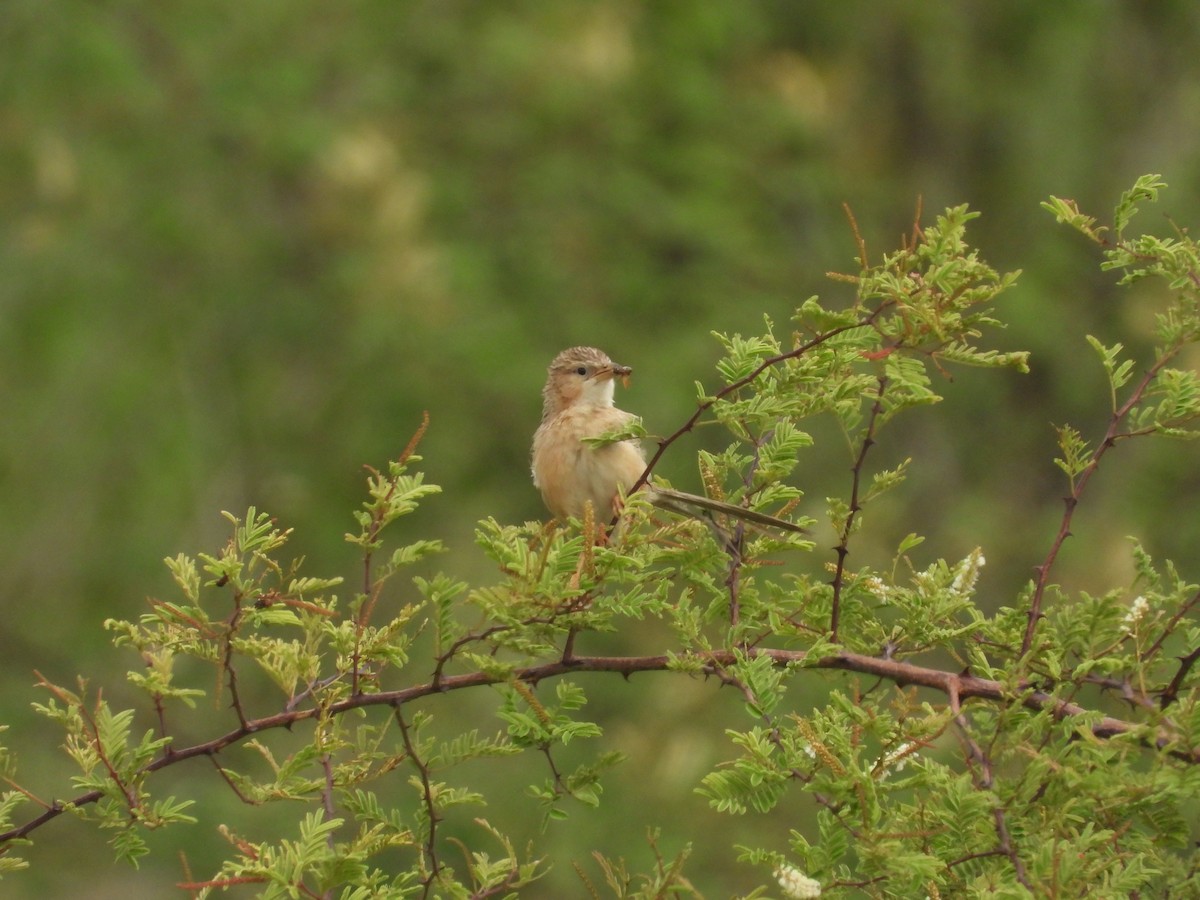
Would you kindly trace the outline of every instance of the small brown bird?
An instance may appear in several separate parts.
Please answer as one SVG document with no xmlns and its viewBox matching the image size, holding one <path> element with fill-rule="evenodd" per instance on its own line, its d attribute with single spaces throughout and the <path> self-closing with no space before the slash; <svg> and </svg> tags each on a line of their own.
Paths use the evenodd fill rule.
<svg viewBox="0 0 1200 900">
<path fill-rule="evenodd" d="M 637 417 L 612 405 L 616 378 L 627 379 L 633 369 L 613 362 L 603 351 L 589 347 L 574 347 L 563 351 L 551 362 L 543 392 L 543 415 L 531 448 L 533 481 L 554 516 L 583 518 L 588 501 L 597 520 L 603 520 L 616 511 L 619 498 L 630 490 L 645 470 L 646 462 L 639 444 L 631 439 L 595 447 L 584 440 L 623 430 Z M 760 525 L 796 532 L 806 531 L 794 523 L 728 503 L 648 484 L 645 488 L 656 506 L 695 516 L 698 509 L 719 512 Z"/>
</svg>

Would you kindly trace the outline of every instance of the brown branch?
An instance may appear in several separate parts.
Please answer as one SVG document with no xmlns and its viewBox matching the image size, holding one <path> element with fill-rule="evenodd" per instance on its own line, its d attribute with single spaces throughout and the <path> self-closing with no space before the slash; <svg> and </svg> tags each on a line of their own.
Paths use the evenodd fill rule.
<svg viewBox="0 0 1200 900">
<path fill-rule="evenodd" d="M 366 549 L 363 556 L 363 603 L 355 619 L 355 633 L 351 672 L 351 692 L 357 694 L 360 690 L 361 643 L 363 634 L 377 602 L 382 585 L 374 581 L 373 570 L 374 551 L 370 547 L 375 543 L 386 522 L 387 503 L 396 489 L 396 481 L 392 478 L 385 496 L 376 499 L 365 543 Z M 428 427 L 430 419 L 428 411 L 422 413 L 422 421 L 397 460 L 397 464 L 404 465 L 411 458 Z M 382 474 L 368 465 L 367 470 L 377 477 Z"/>
<path fill-rule="evenodd" d="M 725 548 L 728 558 L 727 573 L 725 583 L 729 596 L 729 616 L 731 628 L 737 629 L 741 619 L 741 603 L 740 599 L 741 583 L 741 575 L 744 559 L 743 555 L 745 544 L 745 525 L 740 520 L 734 527 L 734 531 L 725 542 Z"/>
<path fill-rule="evenodd" d="M 462 648 L 472 643 L 483 642 L 498 634 L 519 628 L 534 625 L 557 625 L 561 620 L 570 615 L 585 610 L 594 598 L 594 592 L 588 591 L 563 603 L 559 608 L 544 616 L 536 616 L 523 619 L 519 622 L 507 623 L 490 626 L 480 631 L 468 633 L 455 640 L 446 651 L 435 657 L 435 667 L 432 678 L 434 686 L 440 685 L 446 667 Z M 576 628 L 569 627 L 562 657 L 565 662 L 572 658 Z"/>
<path fill-rule="evenodd" d="M 440 820 L 433 797 L 433 789 L 428 766 L 418 753 L 409 731 L 409 727 L 403 716 L 399 704 L 394 707 L 394 715 L 400 729 L 402 739 L 407 755 L 417 770 L 420 781 L 423 801 L 428 821 L 428 832 L 424 852 L 430 870 L 428 876 L 422 880 L 424 886 L 423 897 L 429 897 L 433 884 L 442 868 L 437 852 L 437 825 Z"/>
<path fill-rule="evenodd" d="M 215 755 L 208 756 L 212 763 L 227 785 L 237 798 L 243 803 L 250 806 L 258 806 L 261 802 L 252 799 L 243 794 L 228 771 L 218 762 Z"/>
<path fill-rule="evenodd" d="M 195 757 L 211 757 L 253 735 L 276 728 L 291 728 L 302 721 L 378 706 L 399 707 L 405 703 L 435 694 L 517 681 L 528 684 L 579 672 L 609 672 L 628 676 L 641 672 L 667 671 L 688 657 L 660 655 L 652 656 L 575 656 L 517 669 L 508 675 L 475 672 L 444 676 L 439 680 L 390 691 L 352 695 L 327 706 L 284 711 L 249 721 L 216 738 L 181 749 L 173 749 L 142 768 L 138 775 L 149 774 Z M 740 657 L 751 659 L 767 656 L 779 667 L 802 664 L 808 669 L 844 670 L 881 678 L 900 686 L 924 687 L 948 695 L 955 691 L 960 701 L 976 699 L 1000 703 L 1016 703 L 1035 711 L 1047 711 L 1058 721 L 1093 712 L 1076 703 L 1063 701 L 1025 682 L 1014 690 L 1001 682 L 885 658 L 868 656 L 844 651 L 811 661 L 802 650 L 745 648 L 697 653 L 692 656 L 707 674 L 718 675 L 721 668 L 734 665 Z M 1200 747 L 1176 746 L 1179 736 L 1161 727 L 1142 742 L 1188 764 L 1200 764 Z M 24 824 L 0 833 L 0 845 L 25 836 L 64 813 L 65 803 L 57 802 Z M 1103 715 L 1088 727 L 1093 737 L 1105 739 L 1139 732 L 1141 724 Z M 100 801 L 104 792 L 93 789 L 74 798 L 68 803 L 76 808 Z"/>
<path fill-rule="evenodd" d="M 131 817 L 136 816 L 142 806 L 138 798 L 136 789 L 125 784 L 110 758 L 102 740 L 98 723 L 94 715 L 88 711 L 81 698 L 78 708 L 82 719 L 91 732 L 91 742 L 98 758 L 107 772 L 110 779 L 121 791 L 125 799 Z M 102 694 L 98 692 L 96 700 L 96 709 L 100 710 L 102 706 Z"/>
<path fill-rule="evenodd" d="M 360 689 L 361 650 L 362 637 L 375 605 L 382 585 L 375 582 L 373 575 L 374 550 L 370 548 L 377 542 L 378 534 L 383 529 L 387 502 L 396 489 L 396 482 L 392 480 L 385 495 L 376 500 L 366 540 L 362 563 L 363 571 L 363 581 L 362 590 L 363 602 L 355 617 L 355 631 L 351 665 L 351 693 L 358 694 Z M 380 476 L 379 472 L 367 466 L 375 476 Z"/>
<path fill-rule="evenodd" d="M 1200 647 L 1180 659 L 1180 665 L 1175 675 L 1160 696 L 1160 706 L 1164 709 L 1176 700 L 1180 686 L 1200 656 Z"/>
<path fill-rule="evenodd" d="M 848 544 L 855 518 L 861 507 L 859 499 L 862 476 L 866 455 L 875 442 L 874 435 L 879 418 L 883 411 L 882 400 L 888 384 L 888 378 L 884 375 L 879 375 L 876 398 L 869 413 L 867 426 L 859 453 L 852 467 L 852 486 L 849 510 L 835 551 L 837 555 L 836 569 L 832 583 L 832 594 L 830 628 L 830 637 L 835 643 L 838 639 L 841 594 L 844 583 L 845 564 L 849 551 Z"/>
<path fill-rule="evenodd" d="M 1113 448 L 1122 436 L 1120 425 L 1125 418 L 1142 399 L 1159 372 L 1174 354 L 1169 352 L 1163 354 L 1145 374 L 1125 402 L 1113 411 L 1103 439 L 1094 450 L 1088 463 L 1077 477 L 1073 479 L 1071 492 L 1064 500 L 1064 509 L 1059 529 L 1043 562 L 1034 569 L 1037 575 L 1020 653 L 1022 657 L 1028 653 L 1032 646 L 1037 625 L 1042 617 L 1041 609 L 1045 592 L 1049 584 L 1050 574 L 1062 546 L 1071 534 L 1071 524 L 1081 496 L 1104 456 Z"/>
<path fill-rule="evenodd" d="M 1032 892 L 1032 888 L 1025 866 L 1013 842 L 1007 823 L 1004 806 L 1000 803 L 995 791 L 993 769 L 990 755 L 982 749 L 971 733 L 970 725 L 962 710 L 957 685 L 952 684 L 949 693 L 949 702 L 956 726 L 967 749 L 966 763 L 971 770 L 972 778 L 976 788 L 989 794 L 993 800 L 992 816 L 998 842 L 998 849 L 1012 864 L 1017 881 Z"/>
<path fill-rule="evenodd" d="M 231 703 L 240 724 L 245 727 L 248 721 L 242 706 L 238 686 L 237 673 L 233 663 L 234 651 L 233 642 L 240 626 L 243 613 L 243 593 L 239 590 L 235 590 L 233 595 L 234 609 L 228 620 L 227 626 L 220 639 L 222 646 L 222 655 L 221 668 L 226 674 Z"/>
<path fill-rule="evenodd" d="M 1116 678 L 1091 675 L 1085 675 L 1081 677 L 1072 676 L 1072 680 L 1081 685 L 1085 684 L 1097 686 L 1103 690 L 1117 692 L 1124 701 L 1132 706 L 1140 707 L 1149 710 L 1156 710 L 1160 708 L 1145 692 L 1135 689 L 1127 676 L 1122 678 Z"/>
<path fill-rule="evenodd" d="M 1167 623 L 1155 641 L 1140 656 L 1140 660 L 1145 662 L 1157 653 L 1182 620 L 1200 601 L 1200 590 L 1179 608 Z"/>
<path fill-rule="evenodd" d="M 158 721 L 159 731 L 160 738 L 161 737 L 170 739 L 170 734 L 167 726 L 165 706 L 163 702 L 163 695 L 156 691 L 153 696 L 156 717 Z"/>
<path fill-rule="evenodd" d="M 706 400 L 700 403 L 690 417 L 675 431 L 667 437 L 659 440 L 657 449 L 650 459 L 641 475 L 629 490 L 630 495 L 646 484 L 655 467 L 668 448 L 697 425 L 701 417 L 719 401 L 754 382 L 763 372 L 787 360 L 801 357 L 814 348 L 844 333 L 873 325 L 876 319 L 889 307 L 894 305 L 894 301 L 886 301 L 853 324 L 841 326 L 819 334 L 795 349 L 766 358 L 749 374 L 731 383 Z"/>
</svg>

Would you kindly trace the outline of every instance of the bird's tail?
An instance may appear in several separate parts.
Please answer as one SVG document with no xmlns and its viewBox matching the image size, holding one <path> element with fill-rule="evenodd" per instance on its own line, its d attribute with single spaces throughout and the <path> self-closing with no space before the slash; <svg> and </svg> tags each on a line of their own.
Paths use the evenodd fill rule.
<svg viewBox="0 0 1200 900">
<path fill-rule="evenodd" d="M 808 535 L 809 531 L 793 522 L 751 509 L 706 497 L 657 486 L 649 486 L 649 499 L 657 507 L 685 515 L 695 516 L 697 510 L 720 513 L 767 528 L 771 528 Z"/>
</svg>

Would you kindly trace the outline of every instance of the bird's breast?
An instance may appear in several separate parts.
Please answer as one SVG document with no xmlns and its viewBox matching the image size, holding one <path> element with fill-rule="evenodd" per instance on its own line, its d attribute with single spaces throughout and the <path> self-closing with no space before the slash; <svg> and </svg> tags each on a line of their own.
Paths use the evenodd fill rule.
<svg viewBox="0 0 1200 900">
<path fill-rule="evenodd" d="M 533 479 L 550 511 L 556 516 L 582 517 L 587 503 L 591 501 L 596 519 L 603 520 L 611 514 L 613 502 L 619 491 L 628 491 L 644 470 L 645 462 L 639 447 L 635 441 L 621 441 L 599 448 L 583 442 L 616 430 L 628 423 L 630 415 L 614 408 L 578 406 L 565 410 L 541 425 L 535 434 L 532 457 Z"/>
</svg>

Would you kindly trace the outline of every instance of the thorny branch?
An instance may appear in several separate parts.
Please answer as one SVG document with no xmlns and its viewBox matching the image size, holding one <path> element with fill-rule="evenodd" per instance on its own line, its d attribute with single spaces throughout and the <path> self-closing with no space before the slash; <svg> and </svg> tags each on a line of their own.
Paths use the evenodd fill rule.
<svg viewBox="0 0 1200 900">
<path fill-rule="evenodd" d="M 1160 695 L 1160 706 L 1164 709 L 1177 699 L 1179 689 L 1190 671 L 1200 657 L 1200 647 L 1181 658 L 1179 667 L 1171 681 Z"/>
<path fill-rule="evenodd" d="M 1181 736 L 1162 727 L 1149 731 L 1137 723 L 1108 716 L 1095 717 L 1092 711 L 1076 703 L 1063 701 L 1027 682 L 1014 689 L 999 681 L 888 659 L 843 651 L 814 660 L 801 650 L 745 648 L 737 650 L 716 650 L 691 655 L 705 673 L 719 677 L 720 668 L 736 664 L 740 658 L 753 659 L 766 656 L 778 667 L 803 664 L 806 669 L 840 670 L 875 676 L 901 686 L 924 687 L 964 701 L 971 699 L 1007 704 L 1017 703 L 1031 710 L 1048 712 L 1058 721 L 1082 716 L 1080 727 L 1101 740 L 1124 735 L 1139 735 L 1143 743 L 1191 765 L 1200 764 L 1200 747 L 1183 745 Z M 533 685 L 543 680 L 580 672 L 609 672 L 629 676 L 641 672 L 668 671 L 679 666 L 680 656 L 657 655 L 653 656 L 578 656 L 517 669 L 509 675 L 479 672 L 444 676 L 439 680 L 400 689 L 352 695 L 327 706 L 289 710 L 246 721 L 221 736 L 181 749 L 169 749 L 137 773 L 144 776 L 195 757 L 212 757 L 256 734 L 278 728 L 291 728 L 304 721 L 379 706 L 399 708 L 406 703 L 435 694 L 516 681 Z M 0 834 L 0 849 L 6 843 L 25 836 L 64 813 L 67 803 L 54 802 L 35 818 Z M 104 794 L 94 789 L 72 799 L 68 804 L 77 807 L 96 803 Z"/>
<path fill-rule="evenodd" d="M 362 589 L 363 603 L 356 618 L 353 658 L 351 669 L 352 693 L 358 693 L 360 689 L 360 668 L 362 635 L 372 615 L 382 584 L 376 581 L 373 573 L 374 555 L 371 548 L 376 544 L 379 534 L 386 525 L 387 502 L 396 489 L 396 482 L 391 480 L 386 494 L 377 500 L 365 541 L 366 551 L 363 555 Z M 422 421 L 397 460 L 397 464 L 403 465 L 411 458 L 429 426 L 430 418 L 427 410 L 422 413 Z M 373 469 L 367 467 L 375 477 L 380 474 Z"/>
<path fill-rule="evenodd" d="M 542 625 L 554 625 L 567 616 L 585 609 L 593 598 L 592 592 L 584 592 L 547 615 L 526 618 L 517 623 L 507 623 L 490 626 L 480 631 L 468 633 L 457 639 L 441 654 L 435 657 L 435 668 L 432 681 L 435 686 L 441 683 L 446 665 L 451 661 L 460 650 L 472 643 L 485 642 L 497 634 L 523 627 Z M 566 658 L 570 657 L 570 646 L 563 652 Z M 572 632 L 567 638 L 573 645 Z"/>
<path fill-rule="evenodd" d="M 949 704 L 961 739 L 966 749 L 966 762 L 971 771 L 973 781 L 977 789 L 985 792 L 993 798 L 992 816 L 998 841 L 998 851 L 1008 858 L 1013 867 L 1017 881 L 1028 889 L 1033 889 L 1023 862 L 1012 839 L 1003 806 L 995 796 L 995 788 L 991 758 L 972 736 L 970 724 L 962 710 L 957 685 L 952 684 L 949 694 Z"/>
<path fill-rule="evenodd" d="M 630 489 L 629 493 L 633 493 L 647 483 L 654 469 L 668 448 L 685 435 L 694 429 L 704 414 L 718 402 L 752 383 L 767 370 L 788 360 L 802 357 L 813 349 L 844 333 L 872 326 L 877 318 L 887 309 L 894 305 L 894 301 L 885 301 L 857 322 L 835 328 L 817 335 L 795 349 L 766 358 L 747 375 L 731 383 L 699 404 L 690 417 L 670 435 L 658 441 L 657 448 L 647 464 L 642 474 Z"/>
<path fill-rule="evenodd" d="M 883 399 L 888 383 L 886 375 L 879 375 L 875 402 L 870 409 L 867 425 L 858 455 L 852 467 L 852 487 L 849 507 L 838 545 L 834 548 L 837 555 L 836 569 L 832 584 L 832 597 L 830 627 L 831 640 L 838 641 L 841 593 L 844 585 L 845 564 L 849 551 L 849 540 L 857 514 L 861 511 L 860 490 L 865 460 L 868 452 L 875 442 L 874 436 L 876 427 L 883 410 Z"/>
<path fill-rule="evenodd" d="M 95 753 L 107 772 L 109 777 L 120 789 L 124 797 L 131 816 L 137 814 L 141 807 L 136 790 L 132 787 L 125 784 L 110 758 L 101 735 L 100 729 L 94 714 L 88 711 L 84 703 L 80 702 L 78 706 L 81 715 L 88 728 Z M 102 697 L 98 693 L 95 706 L 98 710 L 102 708 L 101 701 Z M 43 677 L 41 680 L 44 685 L 48 684 Z"/>
<path fill-rule="evenodd" d="M 1187 602 L 1180 607 L 1166 624 L 1161 633 L 1156 639 L 1140 656 L 1142 662 L 1148 661 L 1161 650 L 1162 646 L 1183 620 L 1200 601 L 1200 591 L 1197 591 Z"/>
<path fill-rule="evenodd" d="M 231 705 L 244 728 L 247 720 L 241 702 L 236 669 L 233 663 L 234 651 L 234 639 L 237 634 L 243 614 L 243 597 L 240 591 L 234 591 L 234 610 L 230 617 L 227 627 L 222 637 L 222 670 L 226 673 L 231 700 Z"/>
<path fill-rule="evenodd" d="M 402 739 L 407 755 L 417 770 L 421 786 L 422 797 L 428 822 L 428 831 L 424 851 L 429 870 L 428 876 L 422 879 L 424 886 L 423 896 L 428 897 L 441 869 L 441 865 L 437 853 L 437 828 L 440 817 L 437 811 L 428 766 L 419 754 L 410 733 L 410 727 L 403 716 L 400 704 L 394 704 L 394 716 L 399 726 Z"/>
<path fill-rule="evenodd" d="M 1071 533 L 1071 524 L 1080 499 L 1102 459 L 1122 437 L 1132 436 L 1121 432 L 1121 424 L 1135 407 L 1140 403 L 1159 372 L 1173 356 L 1174 350 L 1162 354 L 1144 375 L 1125 402 L 1112 412 L 1104 437 L 1094 450 L 1087 465 L 1072 482 L 1071 492 L 1064 500 L 1064 509 L 1059 529 L 1043 562 L 1035 568 L 1036 579 L 1019 656 L 1026 656 L 1032 647 L 1037 626 L 1042 616 L 1041 609 L 1045 592 L 1050 582 L 1051 572 L 1061 548 Z"/>
<path fill-rule="evenodd" d="M 378 593 L 381 585 L 375 582 L 373 575 L 373 563 L 374 555 L 370 547 L 377 539 L 378 533 L 382 529 L 385 504 L 396 488 L 396 483 L 392 481 L 382 503 L 378 503 L 368 530 L 366 551 L 363 555 L 363 576 L 362 595 L 364 599 L 355 621 L 355 635 L 351 669 L 352 693 L 359 693 L 359 686 L 362 636 L 378 598 Z"/>
</svg>

